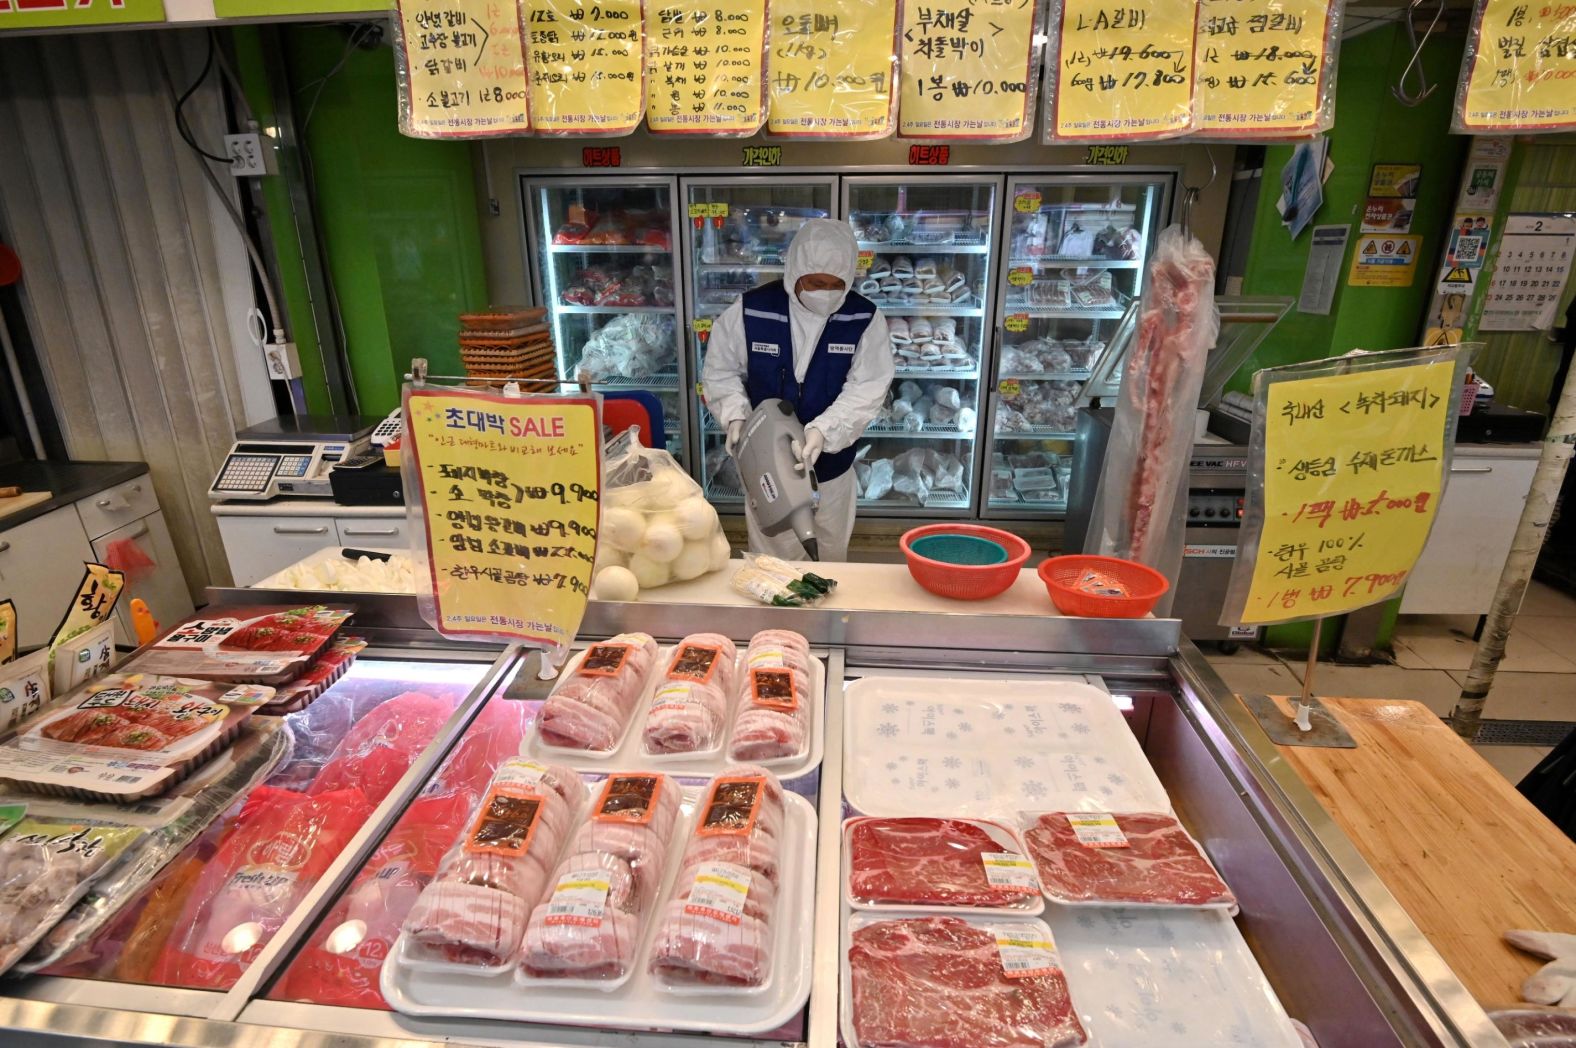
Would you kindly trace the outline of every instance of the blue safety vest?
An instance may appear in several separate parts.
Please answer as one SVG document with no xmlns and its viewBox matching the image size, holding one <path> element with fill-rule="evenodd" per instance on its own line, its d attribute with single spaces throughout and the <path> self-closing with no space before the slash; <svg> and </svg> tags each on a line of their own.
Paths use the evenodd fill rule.
<svg viewBox="0 0 1576 1048">
<path fill-rule="evenodd" d="M 830 407 L 844 388 L 859 342 L 877 311 L 873 303 L 851 290 L 840 308 L 827 319 L 802 383 L 796 380 L 788 292 L 781 280 L 754 288 L 742 295 L 744 332 L 748 346 L 745 388 L 753 408 L 769 398 L 780 398 L 793 407 L 800 422 L 810 423 Z M 841 452 L 822 454 L 814 467 L 818 480 L 829 481 L 847 472 L 854 460 L 855 448 L 851 446 Z"/>
</svg>

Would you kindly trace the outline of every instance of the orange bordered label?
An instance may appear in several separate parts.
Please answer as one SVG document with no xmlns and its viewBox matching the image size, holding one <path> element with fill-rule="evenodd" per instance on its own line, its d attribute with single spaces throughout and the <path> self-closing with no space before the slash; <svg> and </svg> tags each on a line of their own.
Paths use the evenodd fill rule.
<svg viewBox="0 0 1576 1048">
<path fill-rule="evenodd" d="M 500 785 L 491 790 L 476 817 L 465 841 L 464 850 L 471 854 L 491 854 L 506 857 L 523 856 L 528 852 L 540 821 L 545 797 L 518 786 Z"/>
<path fill-rule="evenodd" d="M 588 647 L 585 657 L 574 673 L 579 676 L 595 676 L 610 677 L 615 676 L 622 671 L 630 656 L 631 646 L 627 644 L 600 644 Z"/>
<path fill-rule="evenodd" d="M 725 835 L 748 836 L 752 831 L 766 793 L 766 780 L 760 776 L 733 776 L 714 780 L 701 808 L 695 833 L 699 836 L 716 836 Z"/>
<path fill-rule="evenodd" d="M 614 821 L 633 824 L 644 824 L 650 821 L 656 808 L 664 784 L 662 775 L 613 775 L 606 780 L 592 810 L 592 818 L 597 821 Z"/>
<path fill-rule="evenodd" d="M 795 683 L 794 671 L 788 668 L 752 669 L 749 675 L 750 698 L 754 705 L 784 712 L 793 712 L 798 709 L 799 701 Z"/>
<path fill-rule="evenodd" d="M 670 663 L 666 676 L 668 680 L 687 680 L 702 683 L 709 683 L 722 659 L 721 647 L 705 645 L 681 644 L 677 649 Z"/>
</svg>

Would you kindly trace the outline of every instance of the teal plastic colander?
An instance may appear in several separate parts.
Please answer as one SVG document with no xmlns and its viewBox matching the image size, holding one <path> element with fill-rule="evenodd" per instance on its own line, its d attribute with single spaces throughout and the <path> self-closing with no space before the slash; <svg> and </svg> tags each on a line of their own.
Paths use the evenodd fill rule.
<svg viewBox="0 0 1576 1048">
<path fill-rule="evenodd" d="M 931 560 L 954 565 L 983 566 L 1003 563 L 1009 559 L 1009 554 L 1005 547 L 995 541 L 971 535 L 942 533 L 923 536 L 911 541 L 910 548 L 914 553 Z"/>
</svg>

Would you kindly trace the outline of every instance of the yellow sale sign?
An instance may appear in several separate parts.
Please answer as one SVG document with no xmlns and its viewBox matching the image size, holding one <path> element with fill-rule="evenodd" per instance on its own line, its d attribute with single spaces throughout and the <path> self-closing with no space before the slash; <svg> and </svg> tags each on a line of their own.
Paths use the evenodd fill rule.
<svg viewBox="0 0 1576 1048">
<path fill-rule="evenodd" d="M 926 4 L 904 4 L 900 45 L 901 93 L 899 107 L 899 134 L 906 137 L 1011 141 L 1027 136 L 1032 110 L 1031 83 L 1036 70 L 1035 24 L 1038 5 L 1034 0 L 936 0 Z"/>
<path fill-rule="evenodd" d="M 1323 109 L 1322 92 L 1334 70 L 1333 56 L 1325 51 L 1332 18 L 1339 16 L 1339 6 L 1326 0 L 1203 0 L 1199 12 L 1198 88 L 1200 97 L 1199 131 L 1225 137 L 1283 136 L 1310 133 L 1321 129 Z"/>
<path fill-rule="evenodd" d="M 601 453 L 599 401 L 594 397 L 507 396 L 469 393 L 440 389 L 412 389 L 406 393 L 404 414 L 412 469 L 409 483 L 418 484 L 431 592 L 431 623 L 447 637 L 519 640 L 557 648 L 568 644 L 578 630 L 588 598 L 598 528 Z"/>
<path fill-rule="evenodd" d="M 881 137 L 891 133 L 893 120 L 894 39 L 897 21 L 897 0 L 775 0 L 770 6 L 768 109 L 767 133 L 784 137 L 843 138 Z"/>
<path fill-rule="evenodd" d="M 1454 130 L 1464 134 L 1486 134 L 1517 131 L 1552 131 L 1576 129 L 1576 4 L 1565 2 L 1528 3 L 1523 0 L 1478 0 L 1463 73 L 1464 88 L 1458 95 Z"/>
</svg>

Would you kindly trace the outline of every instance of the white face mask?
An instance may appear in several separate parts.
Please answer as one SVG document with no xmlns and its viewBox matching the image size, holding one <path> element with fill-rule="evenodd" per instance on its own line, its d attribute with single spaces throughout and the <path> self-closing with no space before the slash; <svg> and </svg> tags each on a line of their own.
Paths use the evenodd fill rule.
<svg viewBox="0 0 1576 1048">
<path fill-rule="evenodd" d="M 804 307 L 817 315 L 825 317 L 831 315 L 842 302 L 846 295 L 844 290 L 803 290 L 798 292 L 798 299 Z"/>
</svg>

